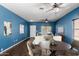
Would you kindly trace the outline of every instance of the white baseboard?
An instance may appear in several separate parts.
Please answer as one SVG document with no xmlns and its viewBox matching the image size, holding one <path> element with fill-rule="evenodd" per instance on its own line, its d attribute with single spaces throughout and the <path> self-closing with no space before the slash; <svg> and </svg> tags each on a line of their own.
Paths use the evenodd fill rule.
<svg viewBox="0 0 79 59">
<path fill-rule="evenodd" d="M 6 49 L 0 52 L 0 54 L 1 54 L 12 48 L 17 45 L 26 40 L 25 38 L 24 40 L 22 40 L 19 42 Z"/>
</svg>

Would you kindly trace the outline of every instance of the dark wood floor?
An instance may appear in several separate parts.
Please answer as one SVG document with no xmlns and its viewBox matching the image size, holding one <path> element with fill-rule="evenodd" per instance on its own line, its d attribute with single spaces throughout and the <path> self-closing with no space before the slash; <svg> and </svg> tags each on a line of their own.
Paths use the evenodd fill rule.
<svg viewBox="0 0 79 59">
<path fill-rule="evenodd" d="M 26 41 L 30 39 L 28 39 L 24 41 L 14 47 L 10 49 L 4 53 L 0 55 L 1 56 L 29 56 L 26 43 L 28 42 Z M 70 49 L 69 51 L 65 51 L 67 52 L 63 55 L 66 56 L 72 56 L 76 55 L 75 53 L 71 53 L 72 51 Z M 52 54 L 51 56 L 56 56 Z M 79 55 L 79 51 L 77 54 L 78 55 Z"/>
<path fill-rule="evenodd" d="M 27 41 L 24 41 L 22 42 L 9 50 L 1 55 L 2 56 L 28 56 L 28 52 L 26 44 Z"/>
</svg>

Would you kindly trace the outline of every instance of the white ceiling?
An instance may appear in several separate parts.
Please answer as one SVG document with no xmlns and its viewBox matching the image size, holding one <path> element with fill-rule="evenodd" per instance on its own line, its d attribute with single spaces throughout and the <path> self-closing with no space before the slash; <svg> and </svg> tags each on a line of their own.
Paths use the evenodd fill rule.
<svg viewBox="0 0 79 59">
<path fill-rule="evenodd" d="M 2 5 L 10 10 L 20 16 L 26 20 L 34 22 L 32 21 L 40 21 L 40 19 L 45 19 L 46 18 L 51 21 L 55 21 L 62 17 L 71 11 L 79 6 L 79 4 L 77 3 L 64 3 L 64 7 L 58 12 L 56 14 L 52 11 L 48 12 L 45 11 L 51 8 L 50 7 L 50 6 L 46 4 L 42 3 L 4 3 L 0 4 Z M 41 10 L 38 8 L 43 7 L 44 9 L 45 10 Z"/>
</svg>

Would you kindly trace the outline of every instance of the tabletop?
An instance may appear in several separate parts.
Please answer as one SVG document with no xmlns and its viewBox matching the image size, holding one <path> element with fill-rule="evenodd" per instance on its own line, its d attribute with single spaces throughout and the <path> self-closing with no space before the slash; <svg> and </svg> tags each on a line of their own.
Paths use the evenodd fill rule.
<svg viewBox="0 0 79 59">
<path fill-rule="evenodd" d="M 50 49 L 53 50 L 67 50 L 71 48 L 71 45 L 67 43 L 63 42 L 56 41 L 55 43 L 54 41 L 54 45 L 50 45 Z"/>
</svg>

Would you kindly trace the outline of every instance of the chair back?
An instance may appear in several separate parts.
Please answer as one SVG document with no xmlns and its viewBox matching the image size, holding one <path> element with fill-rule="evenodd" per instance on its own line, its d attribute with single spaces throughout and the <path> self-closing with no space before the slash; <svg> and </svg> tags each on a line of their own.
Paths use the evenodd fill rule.
<svg viewBox="0 0 79 59">
<path fill-rule="evenodd" d="M 27 48 L 30 56 L 33 56 L 33 51 L 32 50 L 33 46 L 32 43 L 32 39 L 28 41 L 27 41 L 26 45 L 27 43 Z M 33 38 L 33 40 L 34 40 L 34 39 Z"/>
</svg>

